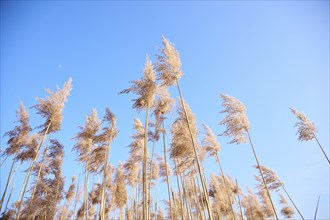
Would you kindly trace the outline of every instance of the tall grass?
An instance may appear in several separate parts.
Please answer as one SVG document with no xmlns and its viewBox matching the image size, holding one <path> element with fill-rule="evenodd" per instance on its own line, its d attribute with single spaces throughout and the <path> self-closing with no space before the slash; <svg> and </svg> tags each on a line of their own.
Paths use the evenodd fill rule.
<svg viewBox="0 0 330 220">
<path fill-rule="evenodd" d="M 216 137 L 207 125 L 203 124 L 204 133 L 200 132 L 196 117 L 183 96 L 179 82 L 183 75 L 179 52 L 169 40 L 162 36 L 163 45 L 154 65 L 147 55 L 142 76 L 139 80 L 132 80 L 129 88 L 124 90 L 119 94 L 134 93 L 132 108 L 144 113 L 144 122 L 137 118 L 133 119 L 133 131 L 130 138 L 128 159 L 115 167 L 111 164 L 114 158 L 110 157 L 113 141 L 119 134 L 116 117 L 110 109 L 106 107 L 104 117 L 100 120 L 95 108 L 86 116 L 84 125 L 78 127 L 78 131 L 73 138 L 75 142 L 73 150 L 76 154 L 76 161 L 82 165 L 84 170 L 84 180 L 80 182 L 80 175 L 71 179 L 66 190 L 62 169 L 65 148 L 57 139 L 49 139 L 52 134 L 61 130 L 63 108 L 71 89 L 71 78 L 65 83 L 63 89 L 58 88 L 56 92 L 47 90 L 48 95 L 45 99 L 37 98 L 38 104 L 32 107 L 45 121 L 35 129 L 30 128 L 28 112 L 21 102 L 16 115 L 18 120 L 13 129 L 3 135 L 8 138 L 7 147 L 1 156 L 6 158 L 6 163 L 12 162 L 1 199 L 0 210 L 6 204 L 2 214 L 2 219 L 98 219 L 102 220 L 111 219 L 145 220 L 182 219 L 246 219 L 250 220 L 274 218 L 279 219 L 278 213 L 285 218 L 293 218 L 296 210 L 302 219 L 305 219 L 285 187 L 272 169 L 264 167 L 257 155 L 250 133 L 250 124 L 246 114 L 246 107 L 237 99 L 230 96 L 221 94 L 223 119 L 219 123 L 225 129 L 222 135 L 231 138 L 230 144 L 249 143 L 256 163 L 256 193 L 248 188 L 246 194 L 231 176 L 225 173 L 223 158 L 219 153 L 221 147 Z M 316 127 L 306 116 L 296 110 L 291 109 L 299 120 L 296 124 L 300 141 L 316 140 L 324 155 L 329 162 L 328 156 L 316 137 Z M 15 186 L 12 182 L 17 167 L 24 162 L 30 162 L 17 201 L 8 206 Z M 210 173 L 205 162 L 210 156 L 219 168 L 219 175 Z M 171 96 L 169 90 L 171 86 L 176 86 L 177 103 Z M 167 192 L 166 199 L 158 196 L 163 189 Z M 151 158 L 149 156 L 148 142 L 152 142 Z M 281 208 L 275 206 L 275 198 L 280 198 L 279 203 Z M 51 144 L 44 144 L 47 136 Z M 39 155 L 43 148 L 44 153 L 40 160 Z M 6 192 L 12 187 L 8 199 Z M 293 208 L 287 201 L 287 197 L 291 201 Z M 31 175 L 34 179 L 30 184 Z"/>
</svg>

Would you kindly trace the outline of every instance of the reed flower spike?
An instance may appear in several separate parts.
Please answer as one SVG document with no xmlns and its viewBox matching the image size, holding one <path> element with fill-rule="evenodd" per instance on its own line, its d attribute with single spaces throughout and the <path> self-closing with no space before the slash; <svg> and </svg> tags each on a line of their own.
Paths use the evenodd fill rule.
<svg viewBox="0 0 330 220">
<path fill-rule="evenodd" d="M 248 132 L 250 127 L 248 119 L 246 115 L 246 109 L 243 103 L 241 102 L 237 99 L 228 95 L 220 94 L 221 97 L 223 101 L 222 104 L 225 108 L 226 109 L 220 112 L 223 113 L 227 113 L 227 115 L 220 123 L 220 125 L 224 125 L 227 127 L 225 131 L 221 134 L 232 138 L 232 141 L 228 143 L 234 143 L 239 144 L 248 142 L 247 141 L 247 137 L 246 132 Z"/>
</svg>

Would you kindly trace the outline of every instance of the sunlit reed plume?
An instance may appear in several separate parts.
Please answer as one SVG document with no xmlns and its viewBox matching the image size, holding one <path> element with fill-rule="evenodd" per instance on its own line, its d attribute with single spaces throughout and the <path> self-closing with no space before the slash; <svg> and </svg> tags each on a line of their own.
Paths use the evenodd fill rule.
<svg viewBox="0 0 330 220">
<path fill-rule="evenodd" d="M 298 127 L 298 132 L 296 133 L 300 136 L 297 138 L 301 141 L 308 141 L 313 139 L 314 137 L 314 135 L 317 131 L 317 129 L 313 123 L 302 113 L 294 109 L 290 108 L 292 112 L 299 120 L 300 121 L 296 122 L 295 127 Z"/>
<path fill-rule="evenodd" d="M 314 139 L 316 140 L 319 146 L 328 162 L 330 165 L 330 161 L 329 158 L 318 140 L 315 134 L 317 133 L 317 130 L 315 126 L 305 115 L 294 109 L 290 108 L 292 112 L 299 120 L 300 121 L 296 122 L 295 127 L 298 127 L 298 131 L 297 134 L 299 134 L 298 140 L 303 141 L 308 141 Z"/>
<path fill-rule="evenodd" d="M 156 157 L 159 163 L 159 176 L 162 177 L 161 181 L 165 183 L 166 181 L 166 175 L 167 173 L 169 177 L 170 176 L 172 175 L 172 171 L 170 165 L 167 163 L 165 166 L 165 161 L 163 157 L 157 154 L 156 153 Z M 167 172 L 166 174 L 166 170 L 167 168 Z"/>
<path fill-rule="evenodd" d="M 226 109 L 221 111 L 221 113 L 227 113 L 226 117 L 220 122 L 220 125 L 226 125 L 226 130 L 221 134 L 231 138 L 233 139 L 228 143 L 235 143 L 237 144 L 246 143 L 247 139 L 247 137 L 246 133 L 249 129 L 250 128 L 248 119 L 246 115 L 246 109 L 243 103 L 242 103 L 237 99 L 228 95 L 220 94 L 220 95 L 222 99 L 222 106 Z"/>
<path fill-rule="evenodd" d="M 27 144 L 29 136 L 29 132 L 32 130 L 29 124 L 29 115 L 22 102 L 20 102 L 20 106 L 16 113 L 17 121 L 19 124 L 15 126 L 13 130 L 6 132 L 4 136 L 8 136 L 7 146 L 8 144 L 8 146 L 3 153 L 3 155 L 9 156 L 13 155 L 17 155 L 21 149 L 21 148 Z"/>
<path fill-rule="evenodd" d="M 72 88 L 72 80 L 70 77 L 69 79 L 66 83 L 65 81 L 62 91 L 58 86 L 56 92 L 50 91 L 52 90 L 46 89 L 46 91 L 49 95 L 46 99 L 41 98 L 37 98 L 38 104 L 32 107 L 37 110 L 37 114 L 40 114 L 45 120 L 44 124 L 39 127 L 42 128 L 42 132 L 46 131 L 49 125 L 48 133 L 59 131 L 60 129 L 63 118 L 63 114 L 62 113 L 64 106 L 65 102 L 66 102 Z"/>
<path fill-rule="evenodd" d="M 115 190 L 114 192 L 115 200 L 117 207 L 121 209 L 121 213 L 122 212 L 123 206 L 126 204 L 127 200 L 127 193 L 125 184 L 124 179 L 125 181 L 124 174 L 123 165 L 121 164 L 119 164 L 116 171 L 115 182 Z"/>
<path fill-rule="evenodd" d="M 288 205 L 288 204 L 284 196 L 280 194 L 280 202 L 283 206 L 283 208 L 281 210 L 281 214 L 286 218 L 292 218 L 294 214 L 294 211 L 292 207 Z"/>
<path fill-rule="evenodd" d="M 168 86 L 172 86 L 176 81 L 176 80 L 181 78 L 183 74 L 181 70 L 181 66 L 180 55 L 179 53 L 171 42 L 163 36 L 162 37 L 162 41 L 164 48 L 160 49 L 161 54 L 163 55 L 157 55 L 158 62 L 157 62 L 155 66 L 158 73 L 159 72 L 158 78 L 162 81 L 162 84 Z"/>
<path fill-rule="evenodd" d="M 253 220 L 258 219 L 262 220 L 266 218 L 265 217 L 262 206 L 260 204 L 257 197 L 253 192 L 252 190 L 248 188 L 248 195 L 244 195 L 242 201 L 242 206 L 244 207 L 245 211 L 245 215 L 247 219 L 248 220 Z"/>
</svg>

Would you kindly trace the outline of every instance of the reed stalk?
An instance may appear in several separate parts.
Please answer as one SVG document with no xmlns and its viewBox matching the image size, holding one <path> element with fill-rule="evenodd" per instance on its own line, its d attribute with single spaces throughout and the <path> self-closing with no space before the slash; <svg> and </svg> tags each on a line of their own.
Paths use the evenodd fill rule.
<svg viewBox="0 0 330 220">
<path fill-rule="evenodd" d="M 292 203 L 302 219 L 304 220 L 304 217 L 303 216 L 296 205 L 287 191 L 283 184 L 281 186 L 284 191 Z"/>
<path fill-rule="evenodd" d="M 23 191 L 22 196 L 19 201 L 20 201 L 17 213 L 18 213 L 16 219 L 17 220 L 19 220 L 20 215 L 21 211 L 22 204 L 24 199 L 24 195 L 25 195 L 29 180 L 34 166 L 37 159 L 39 155 L 39 152 L 45 139 L 45 138 L 52 123 L 51 121 L 50 121 L 44 133 L 41 141 L 37 149 L 36 156 L 35 156 L 29 169 L 27 175 L 27 179 L 24 185 L 24 187 Z"/>
<path fill-rule="evenodd" d="M 316 220 L 317 216 L 318 208 L 320 199 L 320 195 L 318 198 L 318 199 L 315 212 L 314 216 L 314 220 Z"/>
<path fill-rule="evenodd" d="M 174 162 L 176 173 L 177 184 L 179 193 L 179 197 L 182 198 L 183 198 L 181 192 L 179 179 L 178 175 L 179 176 L 177 169 L 177 165 L 176 165 L 177 163 L 175 158 L 174 157 Z M 180 201 L 179 200 L 181 209 L 181 214 L 182 220 L 185 219 L 184 212 L 183 203 L 184 202 Z"/>
<path fill-rule="evenodd" d="M 143 165 L 143 185 L 142 183 L 143 189 L 143 218 L 146 220 L 148 220 L 147 211 L 147 188 L 146 190 L 147 182 L 147 151 L 148 133 L 148 118 L 149 114 L 148 113 L 149 109 L 148 105 L 145 110 L 146 114 L 145 121 L 145 129 L 144 146 Z"/>
<path fill-rule="evenodd" d="M 237 195 L 238 199 L 238 203 L 240 210 L 240 212 L 242 220 L 244 220 L 243 213 L 241 205 L 241 203 L 239 195 L 239 190 L 238 186 L 237 179 L 235 179 L 237 190 L 238 191 Z"/>
<path fill-rule="evenodd" d="M 226 192 L 228 199 L 228 200 L 230 204 L 232 215 L 234 220 L 236 219 L 235 216 L 234 210 L 233 208 L 233 204 L 231 200 L 228 188 L 227 182 L 223 172 L 222 167 L 220 163 L 220 159 L 217 153 L 217 157 L 216 159 L 218 163 L 221 173 L 222 178 L 224 183 Z"/>
<path fill-rule="evenodd" d="M 197 164 L 198 170 L 202 185 L 204 195 L 206 199 L 206 203 L 208 212 L 209 219 L 212 220 L 213 220 L 213 216 L 209 198 L 207 187 L 206 188 L 205 182 L 201 169 L 201 167 L 199 159 L 197 152 L 196 144 L 192 133 L 190 124 L 185 106 L 183 100 L 179 84 L 177 77 L 176 79 L 176 83 L 180 98 L 182 107 L 183 108 L 187 123 L 190 135 L 194 150 L 195 156 L 195 157 Z"/>
<path fill-rule="evenodd" d="M 264 186 L 267 192 L 267 194 L 270 200 L 272 207 L 274 213 L 277 220 L 279 219 L 277 214 L 276 211 L 275 207 L 272 200 L 269 190 L 264 177 L 262 170 L 260 166 L 260 164 L 255 151 L 248 129 L 245 129 L 247 133 L 252 150 L 256 161 L 258 166 L 259 172 L 260 170 L 260 175 L 261 175 Z"/>
<path fill-rule="evenodd" d="M 330 164 L 330 161 L 327 155 L 322 147 L 315 134 L 314 132 L 313 135 L 319 146 L 323 153 L 329 164 Z"/>
<path fill-rule="evenodd" d="M 34 187 L 33 192 L 30 199 L 30 206 L 31 204 L 35 194 L 39 179 L 41 173 L 42 165 L 43 167 L 44 158 L 46 154 L 48 147 L 47 145 L 44 150 L 43 156 L 41 161 L 40 165 L 36 179 L 36 182 Z"/>
<path fill-rule="evenodd" d="M 7 207 L 8 205 L 12 195 L 12 193 L 15 187 L 16 179 L 13 184 L 8 198 L 6 204 L 4 211 L 5 213 L 7 209 Z"/>
<path fill-rule="evenodd" d="M 5 187 L 4 192 L 1 198 L 0 205 L 0 212 L 2 209 L 2 207 L 5 197 L 8 187 L 9 186 L 13 176 L 14 175 L 13 170 L 16 160 L 13 160 L 12 163 L 9 174 L 8 175 L 7 181 Z"/>
<path fill-rule="evenodd" d="M 172 205 L 170 193 L 170 187 L 168 174 L 167 165 L 166 148 L 166 141 L 164 132 L 163 131 L 162 133 L 163 143 L 164 159 L 165 163 L 166 179 L 168 194 L 169 203 L 170 211 L 170 215 L 171 219 L 173 219 L 172 210 Z M 162 126 L 164 131 L 165 131 L 164 121 L 163 120 Z"/>
<path fill-rule="evenodd" d="M 109 144 L 108 142 L 108 147 L 107 152 L 105 156 L 106 163 L 103 172 L 103 180 L 101 198 L 100 211 L 99 215 L 101 219 L 101 220 L 105 220 L 105 199 L 106 191 L 107 173 L 108 164 L 110 148 Z"/>
<path fill-rule="evenodd" d="M 2 166 L 7 159 L 8 157 L 7 155 L 4 160 L 1 162 L 0 167 L 2 167 Z"/>
<path fill-rule="evenodd" d="M 79 172 L 78 179 L 78 180 L 76 192 L 75 200 L 73 212 L 73 219 L 75 216 L 76 210 L 76 206 L 78 195 L 79 186 L 80 180 L 80 174 Z"/>
</svg>

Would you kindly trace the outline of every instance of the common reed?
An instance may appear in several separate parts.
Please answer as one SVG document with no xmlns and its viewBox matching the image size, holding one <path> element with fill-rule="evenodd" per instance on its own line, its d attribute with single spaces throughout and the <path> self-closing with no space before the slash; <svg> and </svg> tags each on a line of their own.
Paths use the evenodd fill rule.
<svg viewBox="0 0 330 220">
<path fill-rule="evenodd" d="M 84 218 L 88 218 L 88 190 L 89 176 L 89 172 L 96 172 L 97 168 L 95 168 L 94 164 L 90 164 L 93 162 L 93 154 L 90 153 L 95 149 L 95 145 L 97 140 L 97 133 L 100 128 L 101 122 L 98 118 L 96 109 L 92 109 L 91 115 L 87 115 L 85 121 L 85 125 L 79 127 L 79 131 L 80 130 L 74 138 L 78 142 L 74 146 L 73 150 L 78 154 L 77 159 L 79 162 L 84 164 L 85 171 L 84 192 L 84 202 L 85 208 L 79 210 L 84 210 Z"/>
<path fill-rule="evenodd" d="M 303 220 L 303 217 L 281 181 L 272 169 L 260 165 L 250 134 L 250 127 L 244 104 L 237 99 L 226 95 L 221 95 L 225 116 L 220 125 L 226 127 L 222 135 L 230 138 L 229 144 L 250 143 L 258 172 L 256 193 L 248 188 L 246 195 L 230 175 L 225 175 L 222 167 L 225 155 L 219 155 L 220 145 L 211 128 L 203 123 L 203 133 L 199 132 L 196 117 L 188 105 L 183 99 L 179 83 L 183 73 L 181 67 L 180 54 L 169 40 L 162 36 L 163 49 L 161 49 L 154 66 L 147 55 L 143 75 L 139 80 L 131 81 L 131 87 L 120 93 L 134 93 L 133 107 L 139 113 L 144 110 L 146 119 L 143 124 L 137 117 L 133 122 L 133 130 L 128 150 L 128 159 L 114 168 L 111 164 L 114 158 L 110 157 L 112 145 L 121 145 L 112 141 L 118 136 L 117 119 L 110 109 L 106 108 L 104 118 L 99 120 L 96 109 L 86 116 L 84 125 L 80 126 L 74 138 L 73 149 L 77 155 L 76 160 L 82 165 L 85 172 L 84 187 L 80 187 L 80 173 L 77 182 L 74 176 L 67 186 L 62 170 L 64 154 L 64 146 L 54 138 L 53 133 L 60 131 L 64 104 L 71 89 L 71 79 L 65 83 L 63 88 L 53 92 L 48 90 L 49 97 L 38 99 L 38 104 L 33 107 L 45 120 L 34 132 L 29 123 L 29 114 L 21 102 L 16 115 L 18 120 L 13 130 L 6 133 L 8 146 L 0 157 L 13 158 L 4 193 L 1 199 L 1 207 L 4 202 L 7 189 L 12 188 L 1 219 L 100 219 L 154 220 L 173 219 L 249 219 L 247 220 L 278 218 L 271 195 L 279 194 L 281 216 L 292 219 L 295 211 L 286 201 L 288 197 Z M 316 138 L 316 126 L 302 114 L 292 109 L 299 120 L 296 125 L 298 128 L 299 140 L 308 141 Z M 22 162 L 30 162 L 20 192 L 19 198 L 8 207 L 14 186 L 10 186 L 16 169 Z M 210 157 L 214 158 L 219 166 L 219 175 L 209 174 L 210 168 L 207 161 Z M 171 97 L 169 87 L 176 85 L 179 97 L 175 113 L 171 114 L 176 102 Z M 153 146 L 150 158 L 149 155 L 148 142 L 152 142 Z M 164 197 L 166 183 L 168 198 Z M 50 140 L 50 144 L 45 144 L 46 136 Z M 32 183 L 29 184 L 30 175 L 34 177 Z M 281 189 L 285 192 L 286 197 L 280 194 Z M 40 152 L 44 152 L 43 157 L 39 158 Z M 27 186 L 30 193 L 26 196 Z"/>
<path fill-rule="evenodd" d="M 216 159 L 217 163 L 218 163 L 222 178 L 223 184 L 224 184 L 227 196 L 231 209 L 233 219 L 235 219 L 235 214 L 232 205 L 233 204 L 230 197 L 226 179 L 224 175 L 220 161 L 220 159 L 218 155 L 218 151 L 220 150 L 220 146 L 216 139 L 216 138 L 212 131 L 207 125 L 203 124 L 204 130 L 205 130 L 205 134 L 203 140 L 202 139 L 202 144 L 208 154 Z"/>
<path fill-rule="evenodd" d="M 246 143 L 248 137 L 256 162 L 258 166 L 263 183 L 271 204 L 276 219 L 278 219 L 277 213 L 274 205 L 268 188 L 256 154 L 250 135 L 249 131 L 250 127 L 248 119 L 246 115 L 246 109 L 243 103 L 237 99 L 233 97 L 227 95 L 221 94 L 220 96 L 222 99 L 222 105 L 225 109 L 220 112 L 227 114 L 224 119 L 220 123 L 220 125 L 226 125 L 226 130 L 221 134 L 232 138 L 232 140 L 228 143 L 235 143 L 237 144 L 242 143 Z"/>
<path fill-rule="evenodd" d="M 29 120 L 29 115 L 22 102 L 20 102 L 20 104 L 19 108 L 16 113 L 16 114 L 18 125 L 15 126 L 14 129 L 5 133 L 4 136 L 8 136 L 7 146 L 8 144 L 8 146 L 2 154 L 1 156 L 5 156 L 7 157 L 14 156 L 10 170 L 8 176 L 5 188 L 2 196 L 0 202 L 0 212 L 2 208 L 2 207 L 10 181 L 14 175 L 13 170 L 15 164 L 17 160 L 21 158 L 22 152 L 26 146 L 29 150 L 30 150 L 28 146 L 29 138 L 29 132 L 33 129 L 30 127 Z M 25 159 L 21 160 L 22 162 L 26 159 L 24 158 Z M 25 153 L 25 151 L 23 155 L 27 155 Z M 35 149 L 30 149 L 33 150 Z"/>
<path fill-rule="evenodd" d="M 27 179 L 23 187 L 23 192 L 21 197 L 19 200 L 19 205 L 17 213 L 17 220 L 19 219 L 20 215 L 21 207 L 29 181 L 30 176 L 35 163 L 38 158 L 40 149 L 42 145 L 47 134 L 59 131 L 60 129 L 63 118 L 62 112 L 64 107 L 65 102 L 66 102 L 72 88 L 72 80 L 70 77 L 67 82 L 65 82 L 62 91 L 58 86 L 56 92 L 54 92 L 49 89 L 46 90 L 49 96 L 45 99 L 41 98 L 37 98 L 37 101 L 40 102 L 32 107 L 36 109 L 38 115 L 39 114 L 46 120 L 43 124 L 39 126 L 41 135 L 41 140 L 37 148 L 36 153 L 33 159 L 32 163 L 27 172 Z"/>
<path fill-rule="evenodd" d="M 302 113 L 294 109 L 290 108 L 292 113 L 297 117 L 299 121 L 297 123 L 296 121 L 295 127 L 299 127 L 298 128 L 297 134 L 299 135 L 298 140 L 303 141 L 309 141 L 313 139 L 315 139 L 329 164 L 330 164 L 330 161 L 328 157 L 320 143 L 316 136 L 317 130 L 317 129 L 313 122 L 312 122 Z"/>
<path fill-rule="evenodd" d="M 188 114 L 186 110 L 178 80 L 182 77 L 183 73 L 181 69 L 181 62 L 179 53 L 171 42 L 162 35 L 162 40 L 164 48 L 160 49 L 162 55 L 157 55 L 158 62 L 156 64 L 156 69 L 159 74 L 158 75 L 159 79 L 162 81 L 162 85 L 170 86 L 176 83 L 179 94 L 182 108 L 185 116 L 186 124 L 189 130 L 190 136 L 191 141 L 195 157 L 195 161 L 197 165 L 199 175 L 202 185 L 204 194 L 206 201 L 208 211 L 209 219 L 213 220 L 212 212 L 206 185 L 199 160 L 197 151 L 197 147 L 195 141 L 196 141 L 192 132 Z"/>
<path fill-rule="evenodd" d="M 142 166 L 143 174 L 143 213 L 144 219 L 148 219 L 147 212 L 148 207 L 147 206 L 147 160 L 148 128 L 149 110 L 153 105 L 155 96 L 156 86 L 154 69 L 152 63 L 149 59 L 148 54 L 146 57 L 146 62 L 144 68 L 144 77 L 140 80 L 131 81 L 132 85 L 130 88 L 122 91 L 119 93 L 122 94 L 132 92 L 139 96 L 137 98 L 132 100 L 134 101 L 133 107 L 139 111 L 145 108 L 145 113 L 146 117 L 145 122 L 145 128 L 144 147 L 143 162 Z"/>
</svg>

